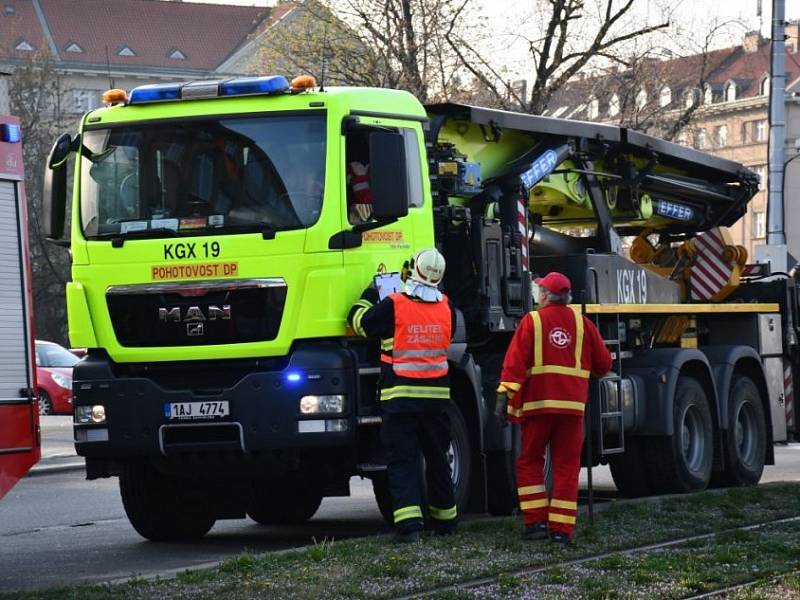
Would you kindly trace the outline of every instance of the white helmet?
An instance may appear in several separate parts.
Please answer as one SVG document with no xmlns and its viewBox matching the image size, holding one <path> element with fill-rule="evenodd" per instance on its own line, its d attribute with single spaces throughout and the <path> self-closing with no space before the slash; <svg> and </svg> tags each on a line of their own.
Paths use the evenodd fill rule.
<svg viewBox="0 0 800 600">
<path fill-rule="evenodd" d="M 445 271 L 445 259 L 437 249 L 433 248 L 427 248 L 417 252 L 413 258 L 410 267 L 409 278 L 416 282 L 433 287 L 438 286 L 442 279 Z"/>
</svg>

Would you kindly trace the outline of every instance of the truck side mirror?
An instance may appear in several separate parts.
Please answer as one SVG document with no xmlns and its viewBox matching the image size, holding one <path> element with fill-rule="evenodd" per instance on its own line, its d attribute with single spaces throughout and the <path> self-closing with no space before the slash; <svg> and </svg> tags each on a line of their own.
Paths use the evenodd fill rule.
<svg viewBox="0 0 800 600">
<path fill-rule="evenodd" d="M 59 240 L 63 238 L 67 190 L 67 159 L 73 148 L 73 140 L 69 134 L 63 134 L 56 141 L 51 149 L 45 169 L 43 184 L 42 209 L 43 213 L 42 228 L 45 238 Z"/>
<path fill-rule="evenodd" d="M 373 199 L 373 217 L 378 221 L 385 221 L 397 219 L 408 214 L 408 194 L 406 169 L 405 146 L 403 135 L 399 133 L 380 131 L 370 132 L 370 188 Z"/>
</svg>

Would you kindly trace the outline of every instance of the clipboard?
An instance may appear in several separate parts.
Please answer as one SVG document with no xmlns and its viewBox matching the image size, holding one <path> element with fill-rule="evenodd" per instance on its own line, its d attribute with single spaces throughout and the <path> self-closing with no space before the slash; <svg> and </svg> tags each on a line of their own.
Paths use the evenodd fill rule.
<svg viewBox="0 0 800 600">
<path fill-rule="evenodd" d="M 403 290 L 403 284 L 400 273 L 395 272 L 393 273 L 382 273 L 376 274 L 373 278 L 373 284 L 378 291 L 380 300 L 384 299 L 393 293 L 399 292 Z"/>
</svg>

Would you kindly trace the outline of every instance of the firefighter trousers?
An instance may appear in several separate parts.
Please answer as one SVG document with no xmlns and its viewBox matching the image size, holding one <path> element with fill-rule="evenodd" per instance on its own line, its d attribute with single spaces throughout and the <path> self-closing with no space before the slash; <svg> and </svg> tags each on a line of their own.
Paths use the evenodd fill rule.
<svg viewBox="0 0 800 600">
<path fill-rule="evenodd" d="M 521 448 L 517 463 L 517 473 L 518 495 L 525 525 L 546 522 L 551 533 L 560 532 L 572 537 L 576 521 L 578 484 L 584 428 L 583 416 L 558 414 L 532 415 L 521 423 Z M 550 443 L 553 480 L 552 496 L 548 499 L 545 487 L 544 474 L 546 445 Z"/>
<path fill-rule="evenodd" d="M 448 531 L 455 528 L 457 516 L 454 492 L 450 468 L 446 455 L 450 440 L 450 430 L 449 417 L 445 411 L 419 411 L 421 412 L 384 413 L 381 431 L 381 440 L 386 450 L 389 485 L 396 528 L 401 531 L 421 530 L 423 526 L 422 497 L 419 454 L 421 449 L 426 465 L 425 479 L 427 486 L 427 499 L 432 528 L 441 531 Z"/>
</svg>

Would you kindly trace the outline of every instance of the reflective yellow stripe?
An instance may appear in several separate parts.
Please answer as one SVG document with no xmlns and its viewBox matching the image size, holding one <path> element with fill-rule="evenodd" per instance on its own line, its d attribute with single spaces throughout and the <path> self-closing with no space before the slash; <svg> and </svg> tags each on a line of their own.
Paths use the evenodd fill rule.
<svg viewBox="0 0 800 600">
<path fill-rule="evenodd" d="M 576 331 L 575 356 L 575 370 L 581 370 L 582 351 L 584 335 L 584 323 L 580 307 L 576 306 L 572 306 L 571 308 L 574 314 Z M 586 376 L 588 377 L 588 372 Z"/>
<path fill-rule="evenodd" d="M 551 507 L 556 508 L 573 510 L 577 510 L 577 503 L 575 502 L 560 500 L 556 499 L 552 499 L 550 505 Z"/>
<path fill-rule="evenodd" d="M 431 517 L 438 520 L 454 520 L 457 516 L 457 508 L 455 505 L 451 507 L 446 509 L 441 509 L 433 506 L 429 506 L 430 512 Z"/>
<path fill-rule="evenodd" d="M 441 399 L 448 400 L 450 396 L 448 387 L 439 387 L 421 386 L 406 385 L 402 386 L 396 386 L 389 388 L 381 389 L 380 396 L 382 401 L 390 400 L 397 397 L 408 397 L 430 399 Z"/>
<path fill-rule="evenodd" d="M 588 379 L 590 375 L 590 371 L 579 368 L 553 365 L 548 365 L 544 366 L 534 367 L 528 370 L 528 375 L 549 374 L 556 374 L 572 376 Z"/>
<path fill-rule="evenodd" d="M 392 351 L 393 349 L 393 338 L 389 338 L 385 339 L 382 339 L 381 342 L 380 348 L 384 351 Z"/>
<path fill-rule="evenodd" d="M 517 417 L 521 417 L 523 412 L 522 409 L 516 409 L 509 405 L 507 407 L 507 414 Z"/>
<path fill-rule="evenodd" d="M 527 486 L 519 487 L 517 491 L 519 496 L 521 496 L 539 493 L 544 493 L 546 490 L 544 485 L 535 485 L 531 486 Z"/>
<path fill-rule="evenodd" d="M 368 309 L 367 307 L 362 307 L 357 309 L 353 317 L 353 328 L 355 332 L 359 335 L 363 337 L 367 337 L 366 334 L 361 325 L 361 321 L 363 316 Z"/>
<path fill-rule="evenodd" d="M 510 391 L 517 392 L 521 388 L 521 384 L 513 382 L 501 381 L 496 391 L 501 393 Z"/>
<path fill-rule="evenodd" d="M 403 507 L 394 511 L 393 515 L 395 523 L 405 520 L 416 518 L 422 519 L 423 516 L 422 511 L 420 506 L 416 505 L 411 506 Z"/>
<path fill-rule="evenodd" d="M 546 498 L 521 502 L 520 505 L 521 510 L 526 510 L 547 507 L 548 505 L 548 501 Z"/>
<path fill-rule="evenodd" d="M 548 518 L 550 521 L 569 524 L 576 524 L 576 516 L 569 516 L 550 512 Z"/>
<path fill-rule="evenodd" d="M 534 368 L 542 366 L 543 362 L 542 357 L 542 325 L 540 315 L 536 312 L 532 312 L 531 315 L 534 327 Z"/>
<path fill-rule="evenodd" d="M 585 409 L 585 403 L 576 401 L 558 400 L 541 400 L 537 401 L 524 403 L 522 407 L 523 411 L 549 408 L 566 409 L 578 411 L 583 413 Z"/>
</svg>

